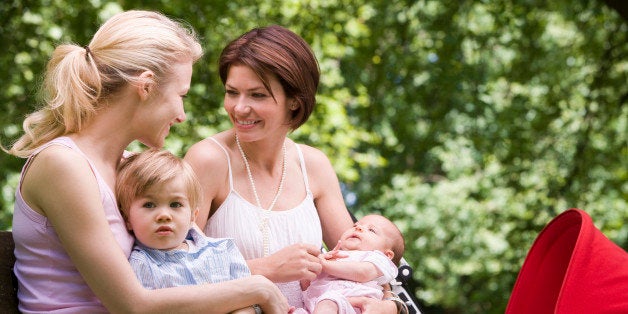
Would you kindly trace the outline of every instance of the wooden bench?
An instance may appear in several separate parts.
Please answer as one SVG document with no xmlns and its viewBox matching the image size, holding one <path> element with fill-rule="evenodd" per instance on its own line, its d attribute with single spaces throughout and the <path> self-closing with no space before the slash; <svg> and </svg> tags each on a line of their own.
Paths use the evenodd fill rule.
<svg viewBox="0 0 628 314">
<path fill-rule="evenodd" d="M 17 288 L 17 281 L 13 272 L 13 267 L 15 262 L 14 249 L 14 244 L 12 234 L 10 231 L 0 231 L 0 313 L 19 313 L 18 309 Z"/>
</svg>

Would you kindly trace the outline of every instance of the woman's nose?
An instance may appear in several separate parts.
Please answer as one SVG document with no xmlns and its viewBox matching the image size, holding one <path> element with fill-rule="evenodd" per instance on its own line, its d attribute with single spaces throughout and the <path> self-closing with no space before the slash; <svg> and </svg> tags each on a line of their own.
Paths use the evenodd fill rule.
<svg viewBox="0 0 628 314">
<path fill-rule="evenodd" d="M 251 111 L 251 107 L 242 99 L 238 99 L 236 104 L 234 108 L 236 112 L 236 113 L 243 114 L 247 114 Z"/>
<path fill-rule="evenodd" d="M 183 122 L 187 119 L 185 111 L 183 104 L 182 106 L 181 104 L 180 109 L 175 119 L 176 122 L 179 123 Z"/>
<path fill-rule="evenodd" d="M 177 124 L 178 123 L 181 123 L 185 121 L 187 117 L 186 116 L 185 112 L 183 112 L 183 113 L 177 116 L 175 120 Z"/>
</svg>

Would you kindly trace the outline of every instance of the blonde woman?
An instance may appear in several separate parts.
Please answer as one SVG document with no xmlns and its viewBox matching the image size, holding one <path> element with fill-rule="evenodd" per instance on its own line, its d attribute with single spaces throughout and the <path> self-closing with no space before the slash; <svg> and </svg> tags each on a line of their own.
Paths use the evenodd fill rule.
<svg viewBox="0 0 628 314">
<path fill-rule="evenodd" d="M 192 30 L 156 12 L 128 11 L 116 15 L 102 25 L 87 46 L 64 44 L 56 48 L 48 65 L 43 88 L 45 100 L 44 106 L 27 117 L 24 123 L 24 134 L 7 152 L 27 159 L 17 191 L 13 222 L 16 261 L 15 272 L 19 282 L 19 308 L 24 313 L 44 312 L 83 313 L 143 313 L 182 312 L 224 313 L 257 304 L 267 313 L 286 313 L 288 309 L 285 299 L 271 282 L 259 275 L 222 283 L 151 290 L 144 289 L 135 276 L 127 259 L 133 244 L 133 238 L 126 230 L 124 221 L 117 208 L 112 188 L 115 184 L 116 171 L 126 147 L 136 139 L 150 147 L 162 147 L 170 127 L 185 120 L 182 100 L 190 87 L 193 63 L 201 57 L 202 49 Z"/>
</svg>

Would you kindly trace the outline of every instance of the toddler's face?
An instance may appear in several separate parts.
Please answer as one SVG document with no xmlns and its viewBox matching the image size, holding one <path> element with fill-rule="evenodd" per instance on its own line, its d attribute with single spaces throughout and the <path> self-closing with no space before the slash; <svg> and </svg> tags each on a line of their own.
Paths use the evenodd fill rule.
<svg viewBox="0 0 628 314">
<path fill-rule="evenodd" d="M 181 246 L 195 218 L 187 196 L 187 191 L 184 180 L 179 177 L 171 180 L 161 185 L 150 188 L 146 193 L 132 202 L 129 211 L 127 227 L 134 232 L 135 236 L 142 244 L 155 249 L 174 249 Z"/>
</svg>

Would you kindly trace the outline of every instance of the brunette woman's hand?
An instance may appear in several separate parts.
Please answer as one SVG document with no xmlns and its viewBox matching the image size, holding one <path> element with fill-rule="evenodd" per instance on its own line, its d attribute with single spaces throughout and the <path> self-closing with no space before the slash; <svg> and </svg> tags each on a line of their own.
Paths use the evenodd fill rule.
<svg viewBox="0 0 628 314">
<path fill-rule="evenodd" d="M 274 282 L 285 282 L 301 280 L 303 279 L 311 281 L 321 272 L 322 266 L 318 257 L 321 249 L 313 245 L 303 244 L 294 244 L 284 248 L 267 257 L 248 261 L 248 264 L 253 274 L 259 274 L 264 276 Z"/>
</svg>

